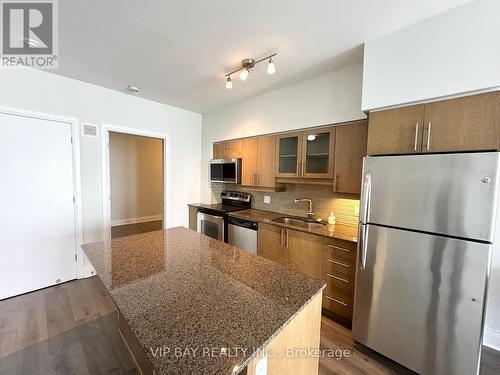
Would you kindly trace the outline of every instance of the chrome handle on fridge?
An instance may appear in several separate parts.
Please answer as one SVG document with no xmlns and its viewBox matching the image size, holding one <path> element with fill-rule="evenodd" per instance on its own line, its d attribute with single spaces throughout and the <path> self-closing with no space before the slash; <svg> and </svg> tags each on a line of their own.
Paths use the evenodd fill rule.
<svg viewBox="0 0 500 375">
<path fill-rule="evenodd" d="M 414 147 L 414 151 L 417 151 L 418 134 L 419 128 L 419 122 L 416 123 L 415 132 Z"/>
<path fill-rule="evenodd" d="M 362 203 L 361 201 L 362 206 L 361 210 L 360 223 L 365 224 L 369 218 L 370 211 L 371 189 L 371 176 L 368 172 L 368 174 L 366 174 L 364 179 L 362 193 Z"/>
<path fill-rule="evenodd" d="M 428 152 L 430 150 L 430 146 L 431 132 L 432 123 L 433 122 L 429 121 L 428 126 L 427 139 L 427 143 L 426 148 Z"/>
<path fill-rule="evenodd" d="M 364 178 L 362 194 L 362 209 L 360 219 L 358 235 L 358 252 L 360 269 L 362 270 L 365 269 L 366 264 L 367 252 L 367 234 L 368 236 L 367 222 L 369 219 L 370 212 L 371 190 L 372 186 L 371 181 L 371 176 L 368 172 Z"/>
<path fill-rule="evenodd" d="M 358 249 L 359 265 L 361 270 L 364 270 L 366 268 L 367 254 L 367 247 L 368 229 L 368 225 L 366 224 L 360 224 L 359 228 L 358 237 Z"/>
</svg>

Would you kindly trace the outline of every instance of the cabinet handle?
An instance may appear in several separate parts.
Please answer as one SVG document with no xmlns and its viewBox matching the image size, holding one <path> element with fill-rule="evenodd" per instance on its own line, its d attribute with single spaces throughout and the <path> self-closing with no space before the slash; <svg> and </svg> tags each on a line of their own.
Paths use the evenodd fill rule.
<svg viewBox="0 0 500 375">
<path fill-rule="evenodd" d="M 301 164 L 301 177 L 305 176 L 304 175 L 304 161 L 302 161 Z"/>
<path fill-rule="evenodd" d="M 289 241 L 288 240 L 288 231 L 289 230 L 285 229 L 286 237 L 286 241 L 285 246 L 288 250 Z"/>
<path fill-rule="evenodd" d="M 338 277 L 331 274 L 327 273 L 327 276 L 337 280 L 343 282 L 347 284 L 349 284 L 351 283 L 347 280 L 343 278 Z"/>
<path fill-rule="evenodd" d="M 347 304 L 343 301 L 336 299 L 330 296 L 326 295 L 326 298 L 334 302 L 344 306 L 347 307 L 348 307 L 348 304 Z"/>
<path fill-rule="evenodd" d="M 283 247 L 283 243 L 284 231 L 282 228 L 280 231 L 280 247 Z"/>
<path fill-rule="evenodd" d="M 419 128 L 419 122 L 416 123 L 415 132 L 414 147 L 414 151 L 417 151 L 418 134 Z"/>
<path fill-rule="evenodd" d="M 326 260 L 334 264 L 342 266 L 348 268 L 349 268 L 351 267 L 347 264 L 340 262 L 330 259 L 328 259 Z"/>
<path fill-rule="evenodd" d="M 351 252 L 351 250 L 343 248 L 329 244 L 327 244 L 328 247 L 343 251 L 349 253 Z"/>
<path fill-rule="evenodd" d="M 431 132 L 432 123 L 430 120 L 428 124 L 427 142 L 426 148 L 428 152 L 430 150 L 430 146 Z"/>
</svg>

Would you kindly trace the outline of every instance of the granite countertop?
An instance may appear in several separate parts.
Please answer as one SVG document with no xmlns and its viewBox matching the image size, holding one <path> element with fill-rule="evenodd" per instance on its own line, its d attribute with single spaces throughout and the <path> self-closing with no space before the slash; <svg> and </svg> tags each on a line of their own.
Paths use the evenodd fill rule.
<svg viewBox="0 0 500 375">
<path fill-rule="evenodd" d="M 245 368 L 249 360 L 286 326 L 299 311 L 325 287 L 325 282 L 310 277 L 248 252 L 182 227 L 178 227 L 121 238 L 82 246 L 100 278 L 159 374 L 236 374 Z"/>
<path fill-rule="evenodd" d="M 257 222 L 261 222 L 299 231 L 315 234 L 327 237 L 350 241 L 353 242 L 357 242 L 358 228 L 356 227 L 338 224 L 334 225 L 324 225 L 323 227 L 315 228 L 302 227 L 296 225 L 284 224 L 273 221 L 274 219 L 286 216 L 287 217 L 296 217 L 296 216 L 280 213 L 254 209 L 248 209 L 244 210 L 231 212 L 227 215 L 242 218 Z"/>
</svg>

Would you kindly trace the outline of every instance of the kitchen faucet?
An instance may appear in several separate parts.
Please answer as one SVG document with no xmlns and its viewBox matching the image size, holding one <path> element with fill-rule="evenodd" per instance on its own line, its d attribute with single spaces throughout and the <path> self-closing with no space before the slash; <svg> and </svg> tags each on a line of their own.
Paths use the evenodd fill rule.
<svg viewBox="0 0 500 375">
<path fill-rule="evenodd" d="M 295 203 L 304 202 L 308 202 L 309 206 L 308 213 L 307 211 L 307 216 L 312 219 L 314 219 L 315 215 L 315 213 L 313 210 L 312 204 L 312 200 L 309 198 L 297 198 L 293 201 L 295 201 Z"/>
</svg>

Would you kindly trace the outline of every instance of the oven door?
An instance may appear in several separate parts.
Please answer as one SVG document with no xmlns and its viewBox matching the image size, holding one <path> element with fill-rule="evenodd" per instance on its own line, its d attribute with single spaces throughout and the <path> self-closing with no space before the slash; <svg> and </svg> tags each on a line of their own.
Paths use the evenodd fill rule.
<svg viewBox="0 0 500 375">
<path fill-rule="evenodd" d="M 216 216 L 204 213 L 198 212 L 197 217 L 197 232 L 201 233 L 218 240 L 224 241 L 224 219 L 220 216 Z"/>
</svg>

